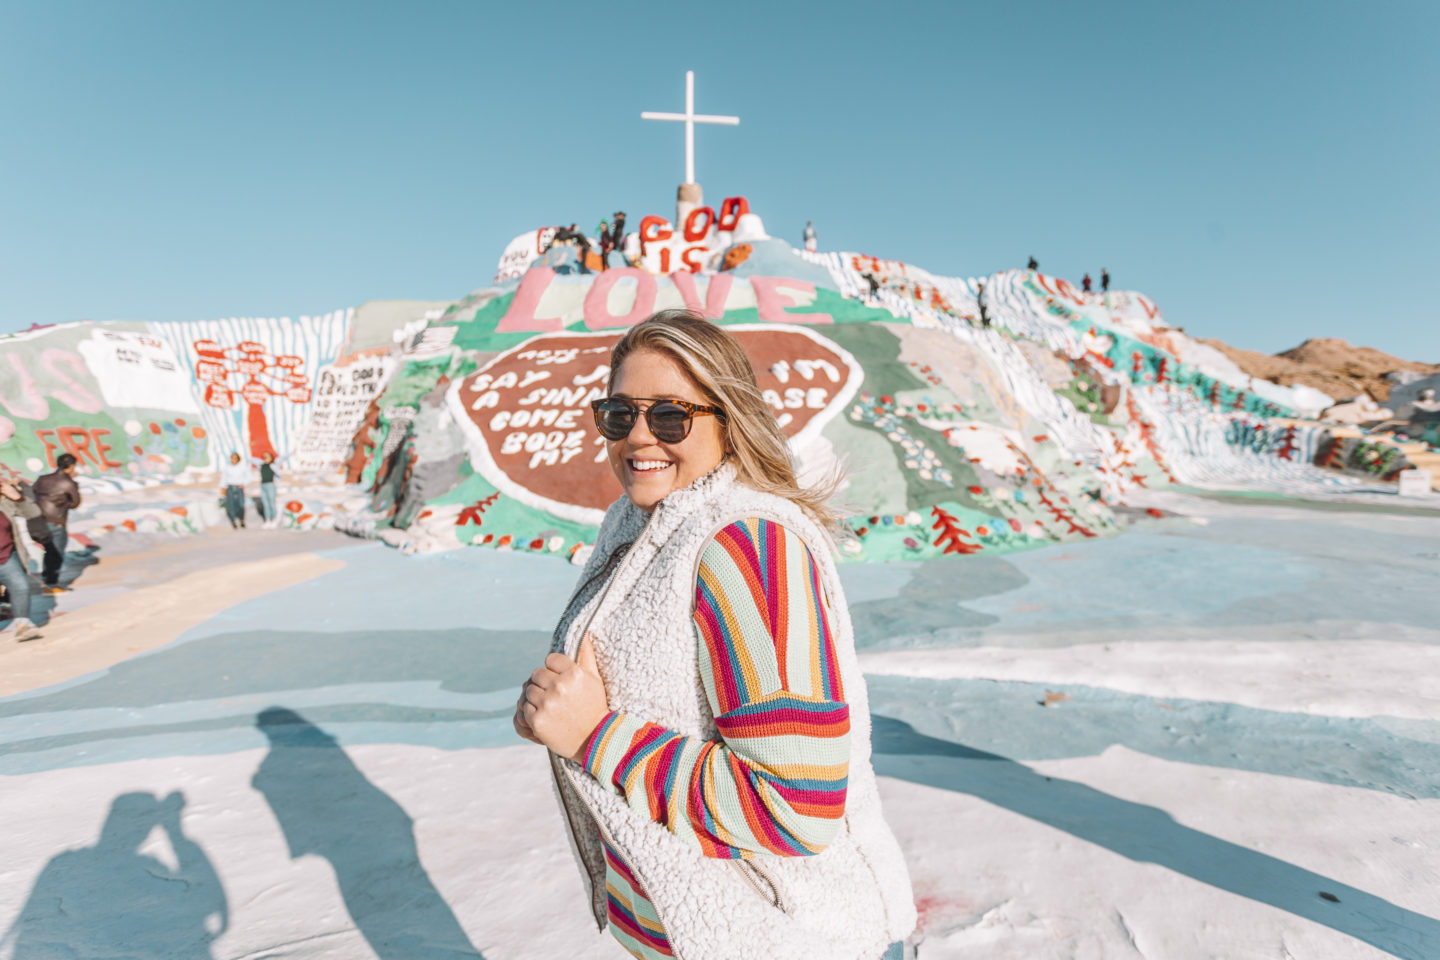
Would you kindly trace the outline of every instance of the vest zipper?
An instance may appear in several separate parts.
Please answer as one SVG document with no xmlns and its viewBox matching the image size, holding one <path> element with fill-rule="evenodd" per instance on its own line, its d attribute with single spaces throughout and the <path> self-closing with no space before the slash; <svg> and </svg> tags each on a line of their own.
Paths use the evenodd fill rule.
<svg viewBox="0 0 1440 960">
<path fill-rule="evenodd" d="M 774 907 L 785 913 L 789 913 L 789 907 L 780 893 L 772 878 L 753 862 L 745 860 L 732 860 L 731 863 L 738 869 L 742 876 L 759 895 Z M 760 885 L 763 879 L 764 886 Z"/>
</svg>

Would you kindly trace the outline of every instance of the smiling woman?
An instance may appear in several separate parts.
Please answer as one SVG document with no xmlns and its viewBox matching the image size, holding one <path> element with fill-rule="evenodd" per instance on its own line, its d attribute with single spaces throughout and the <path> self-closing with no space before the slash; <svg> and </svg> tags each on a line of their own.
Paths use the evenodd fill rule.
<svg viewBox="0 0 1440 960">
<path fill-rule="evenodd" d="M 870 755 L 869 709 L 846 605 L 831 554 L 834 517 L 826 502 L 831 488 L 799 486 L 783 434 L 741 345 L 723 329 L 687 311 L 666 311 L 630 329 L 612 351 L 608 396 L 593 402 L 595 421 L 624 494 L 608 509 L 592 556 L 556 630 L 551 654 L 525 685 L 514 718 L 518 734 L 549 749 L 564 814 L 589 881 L 593 914 L 634 957 L 739 958 L 803 957 L 868 960 L 894 956 L 916 922 L 909 878 L 897 844 L 882 816 Z"/>
<path fill-rule="evenodd" d="M 666 354 L 648 350 L 638 354 L 613 378 L 611 396 L 595 403 L 597 429 L 607 438 L 607 458 L 626 495 L 638 506 L 649 511 L 673 490 L 686 487 L 718 465 L 726 452 L 723 440 L 723 411 L 684 396 L 699 393 L 698 387 L 685 373 L 679 363 Z M 691 430 L 697 416 L 710 415 L 699 430 Z"/>
</svg>

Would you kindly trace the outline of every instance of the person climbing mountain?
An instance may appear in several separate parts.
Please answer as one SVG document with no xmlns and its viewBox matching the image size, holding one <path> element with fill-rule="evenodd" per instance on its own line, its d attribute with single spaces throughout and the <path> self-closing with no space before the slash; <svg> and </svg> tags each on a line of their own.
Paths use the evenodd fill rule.
<svg viewBox="0 0 1440 960">
<path fill-rule="evenodd" d="M 625 233 L 624 229 L 626 217 L 625 211 L 617 211 L 612 215 L 611 224 L 611 248 L 615 250 L 624 250 L 624 237 Z"/>
<path fill-rule="evenodd" d="M 1088 272 L 1084 274 L 1082 281 L 1082 287 L 1084 293 L 1092 293 L 1092 279 Z"/>
<path fill-rule="evenodd" d="M 817 234 L 812 222 L 808 220 L 802 235 L 805 250 L 811 252 L 817 251 L 818 247 Z"/>
<path fill-rule="evenodd" d="M 608 255 L 613 246 L 613 242 L 608 221 L 602 218 L 597 226 L 596 231 L 600 248 L 600 268 L 603 272 L 608 266 Z"/>
<path fill-rule="evenodd" d="M 578 249 L 579 272 L 587 275 L 590 271 L 586 262 L 591 248 L 589 238 L 580 231 L 576 223 L 572 223 L 568 229 L 568 234 Z"/>
<path fill-rule="evenodd" d="M 1110 281 L 1110 277 L 1106 269 L 1102 268 L 1100 280 L 1102 292 L 1108 292 Z"/>
<path fill-rule="evenodd" d="M 1038 261 L 1031 255 L 1028 260 L 1027 267 L 1028 271 L 1034 272 L 1038 271 Z"/>
<path fill-rule="evenodd" d="M 983 327 L 989 329 L 991 322 L 987 309 L 985 299 L 985 284 L 982 282 L 977 282 L 977 301 L 980 319 Z"/>
<path fill-rule="evenodd" d="M 575 222 L 566 227 L 562 227 L 556 230 L 552 243 L 577 247 L 578 260 L 580 273 L 589 273 L 585 258 L 589 251 L 589 240 L 579 229 Z"/>
<path fill-rule="evenodd" d="M 869 295 L 872 299 L 877 297 L 880 287 L 880 283 L 876 277 L 871 273 L 862 273 L 862 278 L 866 281 L 869 288 Z"/>
</svg>

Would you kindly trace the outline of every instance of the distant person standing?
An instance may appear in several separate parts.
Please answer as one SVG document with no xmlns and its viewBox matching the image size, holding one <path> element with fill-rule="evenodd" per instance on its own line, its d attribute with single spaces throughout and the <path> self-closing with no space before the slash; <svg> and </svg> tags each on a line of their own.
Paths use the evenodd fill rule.
<svg viewBox="0 0 1440 960">
<path fill-rule="evenodd" d="M 871 273 L 861 273 L 862 279 L 866 280 L 869 290 L 869 297 L 873 299 L 877 298 L 880 287 L 880 283 L 876 277 Z"/>
<path fill-rule="evenodd" d="M 1092 293 L 1092 279 L 1088 272 L 1084 274 L 1082 281 L 1082 287 L 1084 293 Z"/>
<path fill-rule="evenodd" d="M 50 535 L 44 546 L 43 580 L 46 594 L 65 592 L 67 588 L 59 585 L 59 575 L 63 565 L 68 538 L 67 527 L 69 511 L 81 505 L 81 495 L 74 477 L 78 470 L 77 460 L 73 454 L 65 453 L 56 458 L 56 470 L 37 479 L 34 488 L 36 500 Z"/>
<path fill-rule="evenodd" d="M 259 465 L 261 498 L 262 502 L 263 524 L 264 528 L 273 528 L 277 526 L 278 519 L 276 486 L 275 482 L 277 474 L 274 468 L 276 458 L 273 453 L 267 451 Z"/>
<path fill-rule="evenodd" d="M 977 282 L 977 301 L 980 319 L 984 328 L 989 329 L 991 322 L 987 309 L 985 298 L 985 286 L 983 282 Z"/>
<path fill-rule="evenodd" d="M 590 242 L 588 237 L 578 229 L 578 224 L 572 223 L 569 229 L 569 233 L 578 248 L 579 273 L 587 275 L 590 271 L 586 261 L 590 251 Z"/>
<path fill-rule="evenodd" d="M 624 211 L 617 211 L 612 214 L 611 225 L 611 249 L 624 251 L 625 222 L 626 216 Z"/>
<path fill-rule="evenodd" d="M 249 478 L 249 466 L 243 463 L 239 453 L 232 453 L 227 464 L 222 466 L 220 476 L 226 507 L 226 512 L 231 524 L 232 528 L 242 528 L 246 526 L 245 519 L 244 487 Z"/>
<path fill-rule="evenodd" d="M 597 226 L 596 230 L 600 251 L 600 268 L 603 272 L 608 266 L 608 255 L 612 247 L 612 238 L 608 221 L 603 218 Z"/>
<path fill-rule="evenodd" d="M 812 221 L 807 221 L 803 234 L 804 250 L 811 252 L 816 252 L 818 248 L 817 234 Z"/>
<path fill-rule="evenodd" d="M 0 479 L 0 584 L 5 587 L 11 609 L 11 623 L 4 631 L 0 631 L 0 637 L 23 641 L 40 637 L 40 632 L 30 619 L 31 607 L 31 586 L 28 558 L 23 540 L 18 534 L 16 526 L 18 520 L 41 517 L 39 506 L 23 496 L 22 489 L 8 479 Z"/>
<path fill-rule="evenodd" d="M 1108 292 L 1110 281 L 1110 277 L 1106 269 L 1102 267 L 1101 276 L 1101 286 L 1102 292 Z"/>
<path fill-rule="evenodd" d="M 1027 270 L 1033 272 L 1038 271 L 1038 261 L 1032 256 L 1029 257 L 1027 265 Z"/>
</svg>

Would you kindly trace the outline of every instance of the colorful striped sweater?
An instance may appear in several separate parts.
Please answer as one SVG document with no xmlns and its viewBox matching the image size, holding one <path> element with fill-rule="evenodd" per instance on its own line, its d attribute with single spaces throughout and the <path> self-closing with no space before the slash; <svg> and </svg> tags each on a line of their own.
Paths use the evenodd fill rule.
<svg viewBox="0 0 1440 960">
<path fill-rule="evenodd" d="M 676 837 L 715 859 L 811 855 L 823 849 L 834 836 L 844 812 L 849 752 L 849 715 L 835 659 L 829 613 L 814 562 L 801 538 L 771 520 L 749 519 L 726 526 L 707 546 L 698 569 L 695 614 L 701 678 L 721 739 L 708 741 L 685 737 L 636 717 L 610 712 L 585 744 L 585 766 L 603 785 L 621 795 L 637 813 L 667 827 Z M 672 955 L 664 930 L 647 895 L 621 858 L 606 844 L 610 931 L 631 954 L 644 960 Z"/>
</svg>

